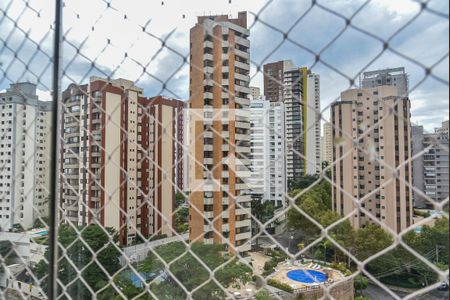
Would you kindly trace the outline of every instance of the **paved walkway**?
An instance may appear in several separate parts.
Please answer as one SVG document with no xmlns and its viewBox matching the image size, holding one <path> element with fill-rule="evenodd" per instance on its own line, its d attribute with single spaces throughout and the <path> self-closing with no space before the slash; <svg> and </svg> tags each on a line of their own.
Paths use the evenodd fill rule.
<svg viewBox="0 0 450 300">
<path fill-rule="evenodd" d="M 254 252 L 250 252 L 249 255 L 250 255 L 253 268 L 255 274 L 257 275 L 261 275 L 263 271 L 264 265 L 266 262 L 270 260 L 270 257 L 260 253 Z"/>
</svg>

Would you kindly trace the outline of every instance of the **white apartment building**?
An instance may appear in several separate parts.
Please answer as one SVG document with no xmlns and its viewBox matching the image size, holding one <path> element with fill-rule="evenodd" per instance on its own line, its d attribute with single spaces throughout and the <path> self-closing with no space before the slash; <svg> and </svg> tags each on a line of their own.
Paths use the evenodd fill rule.
<svg viewBox="0 0 450 300">
<path fill-rule="evenodd" d="M 0 134 L 1 138 L 0 149 L 0 231 L 6 231 L 19 225 L 25 229 L 31 228 L 36 218 L 48 216 L 48 198 L 50 194 L 51 130 L 51 120 L 52 102 L 39 101 L 36 91 L 36 85 L 31 83 L 17 83 L 12 85 L 4 93 L 0 93 Z"/>
<path fill-rule="evenodd" d="M 423 126 L 412 126 L 412 155 L 416 158 L 412 161 L 413 169 L 413 182 L 415 189 L 413 192 L 414 206 L 422 208 L 433 208 L 433 203 L 427 200 L 442 202 L 449 196 L 449 164 L 448 141 L 448 127 L 449 121 L 444 121 L 441 127 L 435 129 L 435 133 L 424 133 Z"/>
<path fill-rule="evenodd" d="M 251 94 L 249 95 L 253 98 L 250 99 L 255 99 L 255 100 L 261 97 L 261 89 L 258 87 L 250 86 Z"/>
<path fill-rule="evenodd" d="M 262 98 L 250 101 L 250 116 L 251 128 L 250 132 L 251 140 L 251 172 L 250 183 L 252 199 L 258 199 L 264 201 L 272 201 L 275 206 L 284 206 L 284 196 L 286 192 L 285 138 L 284 105 L 282 102 L 269 102 Z"/>
</svg>

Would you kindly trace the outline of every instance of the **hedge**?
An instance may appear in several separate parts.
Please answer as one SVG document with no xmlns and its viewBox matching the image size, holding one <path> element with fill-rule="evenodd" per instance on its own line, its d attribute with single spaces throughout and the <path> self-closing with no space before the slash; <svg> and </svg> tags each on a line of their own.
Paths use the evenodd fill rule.
<svg viewBox="0 0 450 300">
<path fill-rule="evenodd" d="M 268 279 L 266 283 L 274 287 L 287 292 L 292 293 L 293 293 L 294 289 L 290 286 L 288 284 L 282 283 L 274 279 Z"/>
</svg>

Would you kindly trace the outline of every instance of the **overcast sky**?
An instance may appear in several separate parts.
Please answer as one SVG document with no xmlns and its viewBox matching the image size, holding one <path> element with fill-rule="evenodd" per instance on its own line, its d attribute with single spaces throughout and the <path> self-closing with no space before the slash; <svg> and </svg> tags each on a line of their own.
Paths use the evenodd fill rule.
<svg viewBox="0 0 450 300">
<path fill-rule="evenodd" d="M 423 124 L 427 130 L 432 130 L 448 117 L 449 94 L 448 89 L 448 0 L 431 0 L 426 7 L 440 14 L 421 9 L 419 2 L 407 0 L 373 0 L 358 10 L 367 1 L 357 0 L 322 0 L 316 2 L 342 16 L 338 16 L 316 5 L 311 8 L 311 1 L 301 0 L 243 0 L 161 0 L 66 0 L 64 10 L 63 89 L 71 82 L 87 83 L 90 75 L 121 77 L 135 81 L 137 85 L 144 88 L 147 96 L 162 94 L 175 98 L 187 99 L 189 84 L 188 64 L 183 61 L 189 56 L 189 28 L 195 25 L 197 15 L 222 14 L 231 14 L 235 17 L 238 11 L 248 11 L 251 36 L 252 85 L 262 87 L 262 75 L 256 68 L 268 62 L 290 59 L 297 65 L 312 67 L 313 71 L 321 76 L 321 104 L 328 119 L 326 108 L 333 101 L 339 98 L 340 92 L 349 87 L 348 77 L 353 78 L 362 71 L 380 68 L 405 66 L 410 79 L 413 122 Z M 38 82 L 40 90 L 47 91 L 50 85 L 51 71 L 53 3 L 47 0 L 31 0 L 27 9 L 23 1 L 1 0 L 0 5 L 0 70 L 6 73 L 6 78 L 0 74 L 0 90 L 7 88 L 10 82 L 23 81 Z M 388 49 L 380 55 L 384 43 L 347 25 L 344 19 L 352 17 L 351 24 L 384 40 L 389 40 L 389 45 L 394 51 Z M 433 67 L 432 72 L 437 78 L 427 77 L 423 66 Z M 324 49 L 343 29 L 346 29 L 328 48 Z M 320 54 L 321 61 L 315 63 L 316 54 Z M 163 48 L 161 40 L 166 40 Z"/>
</svg>

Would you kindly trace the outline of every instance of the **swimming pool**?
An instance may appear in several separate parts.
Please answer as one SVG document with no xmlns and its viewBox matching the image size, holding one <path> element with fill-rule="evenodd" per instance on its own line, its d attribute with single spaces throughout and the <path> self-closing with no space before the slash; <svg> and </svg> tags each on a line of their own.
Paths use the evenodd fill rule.
<svg viewBox="0 0 450 300">
<path fill-rule="evenodd" d="M 144 285 L 144 283 L 141 278 L 134 273 L 130 271 L 127 273 L 125 273 L 125 277 L 126 277 L 131 281 L 134 286 L 138 288 L 142 288 Z M 151 272 L 146 272 L 148 273 L 142 272 L 139 273 L 145 281 L 148 281 L 154 279 L 157 275 L 157 273 Z"/>
<path fill-rule="evenodd" d="M 322 272 L 314 270 L 298 269 L 299 270 L 294 270 L 287 272 L 287 277 L 298 282 L 310 284 L 311 283 L 320 283 L 325 282 L 328 278 L 326 274 Z"/>
</svg>

